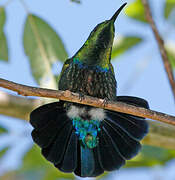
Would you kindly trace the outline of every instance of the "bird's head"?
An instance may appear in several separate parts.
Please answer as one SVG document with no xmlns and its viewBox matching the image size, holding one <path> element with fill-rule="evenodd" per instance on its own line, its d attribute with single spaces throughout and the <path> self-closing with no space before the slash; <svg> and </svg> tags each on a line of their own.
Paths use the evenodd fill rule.
<svg viewBox="0 0 175 180">
<path fill-rule="evenodd" d="M 126 4 L 125 2 L 118 10 L 117 10 L 110 20 L 107 20 L 97 25 L 90 34 L 88 38 L 84 44 L 80 49 L 75 55 L 73 58 L 76 58 L 83 62 L 89 65 L 99 65 L 102 67 L 108 66 L 110 62 L 112 49 L 115 31 L 114 23 L 119 14 Z"/>
</svg>

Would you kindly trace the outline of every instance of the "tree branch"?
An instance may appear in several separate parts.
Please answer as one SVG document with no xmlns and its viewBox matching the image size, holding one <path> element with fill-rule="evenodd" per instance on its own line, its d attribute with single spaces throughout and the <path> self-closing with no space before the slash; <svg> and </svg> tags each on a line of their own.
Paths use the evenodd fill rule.
<svg viewBox="0 0 175 180">
<path fill-rule="evenodd" d="M 164 46 L 164 42 L 159 33 L 156 27 L 154 20 L 153 20 L 150 8 L 148 1 L 149 0 L 142 0 L 143 6 L 144 4 L 145 14 L 146 18 L 149 23 L 151 27 L 158 44 L 159 48 L 162 58 L 164 65 L 164 67 L 166 71 L 171 87 L 174 97 L 175 99 L 175 82 L 173 74 L 172 68 L 170 64 L 170 61 L 168 60 L 168 56 Z"/>
<path fill-rule="evenodd" d="M 69 92 L 71 91 L 63 91 L 46 89 L 33 87 L 19 84 L 9 81 L 0 78 L 0 87 L 2 87 L 10 90 L 15 91 L 19 94 L 25 96 L 34 96 L 52 98 L 58 99 L 71 102 L 88 105 L 96 107 L 115 111 L 128 114 L 151 119 L 156 120 L 169 124 L 175 125 L 175 117 L 173 116 L 143 108 L 130 105 L 120 102 L 116 102 L 108 101 L 108 103 L 104 105 L 104 100 L 93 97 L 87 96 L 83 96 L 86 97 L 82 100 L 80 100 L 79 95 L 80 94 Z"/>
<path fill-rule="evenodd" d="M 7 93 L 0 91 L 0 114 L 7 116 L 8 116 L 16 118 L 25 120 L 29 120 L 29 114 L 33 109 L 42 104 L 41 100 L 36 99 L 32 99 L 20 97 L 11 95 Z"/>
</svg>

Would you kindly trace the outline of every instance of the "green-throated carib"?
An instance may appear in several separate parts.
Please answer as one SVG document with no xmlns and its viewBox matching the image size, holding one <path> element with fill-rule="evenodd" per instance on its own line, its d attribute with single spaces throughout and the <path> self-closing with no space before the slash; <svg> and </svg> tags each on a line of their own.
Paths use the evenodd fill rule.
<svg viewBox="0 0 175 180">
<path fill-rule="evenodd" d="M 60 101 L 44 105 L 34 110 L 30 116 L 30 121 L 34 129 L 32 133 L 33 140 L 41 147 L 43 156 L 55 165 L 55 167 L 64 172 L 73 172 L 77 175 L 83 177 L 95 177 L 101 174 L 105 171 L 110 171 L 118 169 L 125 164 L 125 161 L 135 156 L 139 151 L 141 146 L 139 141 L 148 133 L 148 123 L 142 118 L 126 114 L 73 103 Z M 105 21 L 97 25 L 91 33 L 87 40 L 77 53 L 71 58 L 65 61 L 59 82 L 59 90 L 68 90 L 79 93 L 84 95 L 88 95 L 109 100 L 125 102 L 129 104 L 146 108 L 149 108 L 147 101 L 139 98 L 126 96 L 116 96 L 116 82 L 113 69 L 111 62 L 111 54 L 114 37 L 114 23 L 118 15 L 126 4 L 125 2 L 117 11 L 110 20 Z"/>
</svg>

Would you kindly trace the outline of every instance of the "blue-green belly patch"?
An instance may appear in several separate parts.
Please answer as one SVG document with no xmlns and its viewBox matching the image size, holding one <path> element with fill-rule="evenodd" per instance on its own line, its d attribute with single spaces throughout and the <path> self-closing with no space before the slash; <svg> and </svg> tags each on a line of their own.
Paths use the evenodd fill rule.
<svg viewBox="0 0 175 180">
<path fill-rule="evenodd" d="M 80 118 L 80 117 L 76 117 L 72 119 L 74 128 L 75 128 L 76 132 L 76 133 L 81 141 L 83 145 L 89 148 L 93 148 L 97 146 L 98 142 L 98 138 L 97 135 L 100 130 L 100 121 L 96 120 L 86 120 Z"/>
</svg>

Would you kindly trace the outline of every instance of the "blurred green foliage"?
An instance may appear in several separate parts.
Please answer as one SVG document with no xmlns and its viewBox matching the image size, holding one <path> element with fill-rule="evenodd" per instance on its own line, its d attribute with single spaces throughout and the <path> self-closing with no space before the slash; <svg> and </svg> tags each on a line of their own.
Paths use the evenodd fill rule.
<svg viewBox="0 0 175 180">
<path fill-rule="evenodd" d="M 144 8 L 141 0 L 136 0 L 134 1 L 127 6 L 125 10 L 126 15 L 129 17 L 139 21 L 142 22 L 146 23 L 147 22 L 145 16 L 144 12 Z"/>
<path fill-rule="evenodd" d="M 6 153 L 9 148 L 10 147 L 5 147 L 1 148 L 0 146 L 0 160 L 2 158 L 5 153 Z M 2 136 L 6 133 L 8 133 L 7 129 L 1 125 L 0 126 L 0 139 L 2 134 Z"/>
<path fill-rule="evenodd" d="M 5 9 L 2 7 L 0 7 L 0 29 L 2 30 L 5 23 L 6 19 Z"/>
<path fill-rule="evenodd" d="M 174 158 L 175 158 L 175 152 L 174 150 L 170 150 L 157 147 L 150 146 L 146 145 L 143 145 L 142 148 L 141 152 L 135 157 L 131 160 L 127 162 L 126 167 L 141 167 L 146 166 L 150 167 L 156 165 L 165 165 L 166 162 Z"/>
<path fill-rule="evenodd" d="M 64 61 L 68 56 L 67 52 L 61 39 L 57 33 L 53 30 L 54 29 L 42 19 L 34 15 L 30 14 L 29 14 L 27 18 L 25 23 L 23 39 L 24 45 L 24 49 L 26 54 L 29 58 L 30 63 L 33 76 L 39 85 L 46 85 L 46 81 L 49 85 L 52 84 L 52 87 L 56 86 L 56 81 L 54 76 L 52 72 L 52 65 L 57 61 Z"/>
<path fill-rule="evenodd" d="M 46 160 L 45 160 L 43 156 L 41 156 L 40 148 L 38 146 L 34 145 L 30 151 L 25 155 L 24 160 L 23 166 L 21 170 L 25 172 L 29 172 L 27 171 L 34 172 L 35 174 L 39 172 L 40 172 L 40 174 L 39 178 L 36 179 L 41 180 L 55 180 L 61 178 L 70 179 L 74 179 L 74 178 L 73 174 L 69 173 L 63 173 L 59 171 L 55 168 L 54 168 L 53 164 L 52 164 Z M 32 174 L 34 173 L 30 173 Z"/>
<path fill-rule="evenodd" d="M 165 4 L 164 13 L 164 17 L 167 19 L 173 10 L 175 10 L 175 0 L 166 0 Z"/>
<path fill-rule="evenodd" d="M 0 134 L 7 132 L 7 129 L 5 128 L 1 125 L 0 126 Z"/>
<path fill-rule="evenodd" d="M 167 49 L 168 57 L 170 62 L 173 69 L 175 68 L 175 51 L 170 50 L 172 49 Z"/>
<path fill-rule="evenodd" d="M 70 0 L 70 1 L 80 4 L 82 2 L 79 0 Z"/>
<path fill-rule="evenodd" d="M 134 47 L 138 44 L 142 42 L 142 39 L 138 37 L 134 36 L 127 36 L 123 37 L 120 37 L 115 40 L 114 43 L 112 51 L 112 59 L 114 59 L 123 54 L 128 50 L 133 47 Z"/>
<path fill-rule="evenodd" d="M 4 33 L 4 27 L 6 19 L 6 15 L 5 10 L 3 7 L 0 7 L 0 60 L 7 61 L 8 61 L 8 50 L 6 37 Z"/>
</svg>

